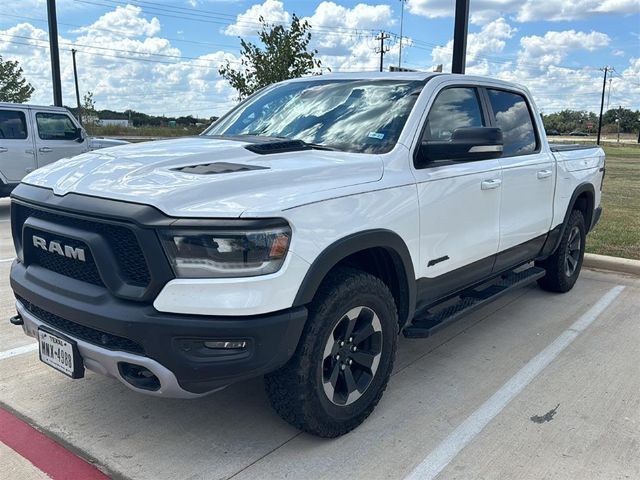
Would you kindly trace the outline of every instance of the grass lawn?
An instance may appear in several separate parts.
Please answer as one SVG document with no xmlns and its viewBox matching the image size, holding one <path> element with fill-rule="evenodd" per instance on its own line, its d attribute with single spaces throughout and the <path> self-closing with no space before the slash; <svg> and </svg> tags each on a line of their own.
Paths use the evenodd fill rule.
<svg viewBox="0 0 640 480">
<path fill-rule="evenodd" d="M 605 146 L 606 158 L 606 173 L 602 200 L 603 214 L 599 224 L 588 237 L 586 251 L 592 253 L 636 259 L 640 259 L 640 147 L 615 147 Z"/>
</svg>

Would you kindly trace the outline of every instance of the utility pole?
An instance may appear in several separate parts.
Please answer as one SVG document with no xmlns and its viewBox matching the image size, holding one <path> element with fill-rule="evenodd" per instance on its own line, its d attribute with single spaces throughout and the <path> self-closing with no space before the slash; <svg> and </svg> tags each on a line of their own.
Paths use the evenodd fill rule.
<svg viewBox="0 0 640 480">
<path fill-rule="evenodd" d="M 398 68 L 401 69 L 402 51 L 403 29 L 403 19 L 404 7 L 407 0 L 400 0 L 401 4 L 401 17 L 400 28 L 399 49 Z"/>
<path fill-rule="evenodd" d="M 82 118 L 80 98 L 79 92 L 78 79 L 76 63 L 76 54 L 77 50 L 72 48 L 73 66 L 74 73 L 75 89 L 77 103 L 77 107 L 78 119 L 81 125 L 83 124 Z"/>
<path fill-rule="evenodd" d="M 467 34 L 468 32 L 469 10 L 469 0 L 456 0 L 454 28 L 453 56 L 452 61 L 452 73 L 465 74 Z"/>
<path fill-rule="evenodd" d="M 622 107 L 620 105 L 618 109 L 617 122 L 617 143 L 620 143 L 620 131 L 621 115 L 621 111 Z"/>
<path fill-rule="evenodd" d="M 58 42 L 58 37 L 57 20 L 55 0 L 47 0 L 48 25 L 50 49 L 51 63 L 54 104 L 56 106 L 63 106 L 62 100 L 61 79 Z"/>
<path fill-rule="evenodd" d="M 598 124 L 597 139 L 596 145 L 600 145 L 601 133 L 602 121 L 604 105 L 605 94 L 607 78 L 607 73 L 610 71 L 614 71 L 613 67 L 605 66 L 602 70 L 604 71 L 604 75 L 602 91 L 601 102 L 600 112 Z"/>
<path fill-rule="evenodd" d="M 389 51 L 389 47 L 384 45 L 385 40 L 391 37 L 383 31 L 381 31 L 380 35 L 374 39 L 380 41 L 380 47 L 376 49 L 376 53 L 380 53 L 380 72 L 384 71 L 383 70 L 384 60 L 384 55 Z"/>
<path fill-rule="evenodd" d="M 610 98 L 612 83 L 613 78 L 609 78 L 608 81 L 609 83 L 607 96 L 606 109 L 608 112 L 610 102 Z"/>
</svg>

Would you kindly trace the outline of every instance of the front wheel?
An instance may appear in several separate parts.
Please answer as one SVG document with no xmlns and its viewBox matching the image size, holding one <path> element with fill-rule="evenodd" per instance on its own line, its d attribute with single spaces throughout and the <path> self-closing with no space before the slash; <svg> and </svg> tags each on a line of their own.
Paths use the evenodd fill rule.
<svg viewBox="0 0 640 480">
<path fill-rule="evenodd" d="M 309 316 L 296 352 L 286 365 L 265 377 L 266 392 L 275 410 L 287 421 L 301 430 L 323 437 L 336 437 L 344 434 L 361 424 L 370 414 L 380 399 L 390 376 L 396 351 L 398 324 L 396 307 L 392 294 L 383 282 L 368 273 L 347 268 L 336 270 L 328 275 L 309 308 Z"/>
<path fill-rule="evenodd" d="M 546 275 L 537 281 L 544 290 L 563 293 L 572 289 L 575 284 L 580 273 L 585 250 L 586 232 L 584 216 L 579 210 L 573 210 L 570 216 L 559 245 L 556 251 L 553 255 L 543 261 L 535 263 L 546 270 Z"/>
</svg>

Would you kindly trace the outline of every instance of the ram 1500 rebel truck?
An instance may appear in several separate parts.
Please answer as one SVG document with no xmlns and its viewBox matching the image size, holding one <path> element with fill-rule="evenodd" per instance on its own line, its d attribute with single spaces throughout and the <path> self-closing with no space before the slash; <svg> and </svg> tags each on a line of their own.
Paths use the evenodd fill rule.
<svg viewBox="0 0 640 480">
<path fill-rule="evenodd" d="M 114 377 L 136 392 L 168 397 L 195 398 L 244 379 L 263 375 L 269 400 L 282 418 L 301 429 L 327 438 L 344 434 L 365 420 L 382 396 L 393 366 L 398 336 L 425 338 L 502 293 L 536 280 L 545 291 L 568 292 L 577 280 L 583 260 L 585 237 L 599 219 L 605 155 L 599 147 L 549 146 L 535 103 L 525 88 L 489 78 L 449 74 L 404 73 L 358 74 L 301 78 L 275 84 L 249 97 L 197 137 L 121 146 L 64 159 L 29 174 L 12 194 L 11 223 L 17 254 L 10 277 L 18 314 L 10 320 L 39 341 L 40 360 L 73 378 L 82 377 L 86 369 Z"/>
</svg>

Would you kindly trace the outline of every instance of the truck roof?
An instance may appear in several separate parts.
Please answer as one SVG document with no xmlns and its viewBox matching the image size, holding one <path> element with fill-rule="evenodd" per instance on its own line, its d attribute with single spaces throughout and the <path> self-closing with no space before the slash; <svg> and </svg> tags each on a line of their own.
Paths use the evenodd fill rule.
<svg viewBox="0 0 640 480">
<path fill-rule="evenodd" d="M 68 112 L 68 109 L 65 107 L 37 105 L 31 104 L 12 103 L 8 102 L 0 102 L 0 108 L 35 108 L 44 110 L 59 111 L 63 111 Z"/>
<path fill-rule="evenodd" d="M 428 72 L 390 72 L 364 71 L 362 72 L 336 73 L 330 73 L 322 74 L 322 78 L 334 79 L 357 80 L 363 80 L 367 79 L 376 80 L 391 80 L 395 79 L 408 80 L 428 80 L 440 76 L 445 76 L 453 80 L 460 80 L 466 82 L 475 82 L 506 87 L 517 87 L 520 89 L 528 91 L 524 86 L 516 83 L 502 80 L 493 77 L 476 75 Z M 317 80 L 319 76 L 306 76 L 288 80 L 284 82 L 292 82 L 307 81 L 313 79 Z"/>
</svg>

